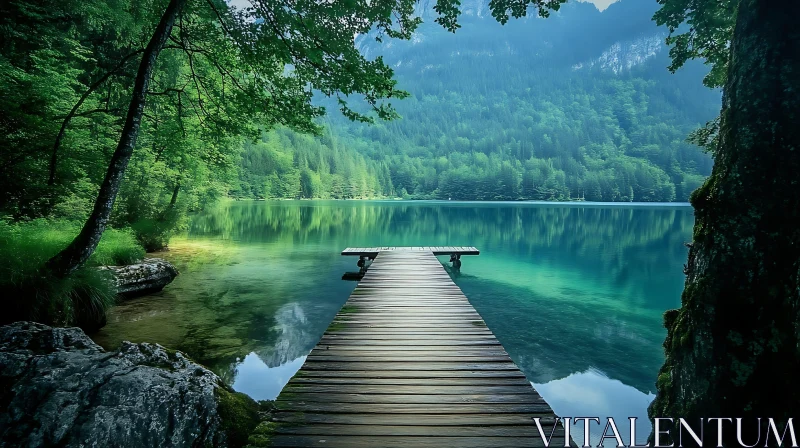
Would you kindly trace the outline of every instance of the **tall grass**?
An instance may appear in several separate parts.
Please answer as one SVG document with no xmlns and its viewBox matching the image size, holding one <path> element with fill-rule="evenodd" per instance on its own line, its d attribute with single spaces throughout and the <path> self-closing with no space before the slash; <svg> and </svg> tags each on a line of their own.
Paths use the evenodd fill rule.
<svg viewBox="0 0 800 448">
<path fill-rule="evenodd" d="M 46 261 L 70 243 L 80 230 L 80 224 L 75 222 L 40 219 L 26 222 L 16 223 L 0 220 L 0 289 L 4 298 L 0 307 L 0 324 L 21 320 L 31 320 L 53 325 L 76 325 L 88 329 L 97 329 L 104 323 L 106 310 L 116 302 L 116 292 L 109 273 L 95 269 L 94 266 L 128 264 L 144 257 L 144 251 L 130 230 L 107 229 L 96 250 L 85 267 L 65 278 L 55 277 L 45 266 Z"/>
</svg>

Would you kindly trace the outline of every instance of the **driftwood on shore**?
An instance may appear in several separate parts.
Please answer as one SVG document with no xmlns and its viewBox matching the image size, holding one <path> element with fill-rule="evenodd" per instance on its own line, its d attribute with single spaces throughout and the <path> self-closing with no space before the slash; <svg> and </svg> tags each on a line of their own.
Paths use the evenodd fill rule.
<svg viewBox="0 0 800 448">
<path fill-rule="evenodd" d="M 171 282 L 178 274 L 177 269 L 172 264 L 165 260 L 160 258 L 147 258 L 137 263 L 123 266 L 104 266 L 99 269 L 111 271 L 116 286 L 118 294 L 124 298 L 131 298 L 160 291 L 165 286 Z"/>
</svg>

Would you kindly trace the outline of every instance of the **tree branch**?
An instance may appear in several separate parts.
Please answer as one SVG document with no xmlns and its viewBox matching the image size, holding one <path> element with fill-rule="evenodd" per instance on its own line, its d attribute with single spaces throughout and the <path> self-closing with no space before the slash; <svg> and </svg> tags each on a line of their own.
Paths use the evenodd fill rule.
<svg viewBox="0 0 800 448">
<path fill-rule="evenodd" d="M 92 84 L 73 107 L 64 119 L 57 136 L 52 150 L 49 170 L 48 185 L 53 185 L 55 181 L 55 176 L 57 164 L 57 157 L 59 148 L 67 126 L 73 117 L 77 115 L 78 110 L 87 98 L 109 78 L 123 67 L 130 59 L 144 51 L 143 49 L 138 49 L 124 57 L 117 65 Z"/>
</svg>

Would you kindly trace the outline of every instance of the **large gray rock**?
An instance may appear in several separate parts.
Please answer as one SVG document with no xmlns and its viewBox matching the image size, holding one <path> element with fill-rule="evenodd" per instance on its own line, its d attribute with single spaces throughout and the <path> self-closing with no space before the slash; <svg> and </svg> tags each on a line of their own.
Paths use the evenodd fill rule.
<svg viewBox="0 0 800 448">
<path fill-rule="evenodd" d="M 165 260 L 160 258 L 147 258 L 138 263 L 122 266 L 104 266 L 99 269 L 111 271 L 118 292 L 122 297 L 130 298 L 152 293 L 159 291 L 168 284 L 178 275 L 178 271 L 172 264 Z"/>
<path fill-rule="evenodd" d="M 72 447 L 221 447 L 242 445 L 257 422 L 259 406 L 250 399 L 227 388 L 215 374 L 186 358 L 182 353 L 167 350 L 159 345 L 124 343 L 118 351 L 107 352 L 93 342 L 79 328 L 54 328 L 31 322 L 18 322 L 0 327 L 0 447 L 32 447 L 49 446 Z"/>
</svg>

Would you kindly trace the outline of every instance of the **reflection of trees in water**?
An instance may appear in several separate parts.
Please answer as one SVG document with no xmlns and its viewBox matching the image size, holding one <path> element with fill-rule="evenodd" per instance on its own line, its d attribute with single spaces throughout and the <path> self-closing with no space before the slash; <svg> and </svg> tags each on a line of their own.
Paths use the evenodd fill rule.
<svg viewBox="0 0 800 448">
<path fill-rule="evenodd" d="M 290 202 L 270 203 L 248 202 L 223 203 L 222 208 L 201 215 L 192 221 L 190 234 L 235 237 L 243 241 L 318 240 L 322 237 L 345 237 L 353 235 L 363 235 L 374 238 L 378 235 L 392 234 L 429 240 L 432 236 L 447 232 L 452 238 L 467 237 L 478 237 L 484 242 L 501 242 L 524 243 L 530 247 L 568 243 L 568 249 L 579 248 L 587 244 L 611 243 L 624 247 L 644 244 L 654 239 L 659 240 L 675 226 L 684 229 L 691 228 L 690 209 L 673 207 L 663 208 L 650 207 L 632 208 L 616 207 L 540 206 L 510 205 L 488 206 L 415 204 L 403 205 L 389 203 L 353 202 Z"/>
<path fill-rule="evenodd" d="M 523 258 L 538 256 L 544 249 L 557 248 L 559 253 L 549 255 L 555 258 L 581 259 L 591 252 L 592 257 L 583 259 L 585 263 L 602 262 L 609 275 L 623 279 L 633 270 L 650 269 L 676 258 L 686 258 L 682 242 L 691 234 L 693 219 L 691 209 L 671 207 L 629 207 L 497 205 L 351 202 L 341 201 L 332 202 L 312 201 L 294 202 L 282 201 L 278 203 L 240 202 L 223 204 L 221 209 L 200 215 L 193 222 L 189 233 L 196 235 L 210 235 L 250 242 L 299 243 L 318 242 L 347 244 L 353 242 L 363 245 L 471 245 L 482 248 L 502 246 L 504 251 Z M 633 256 L 637 263 L 630 263 Z"/>
</svg>

